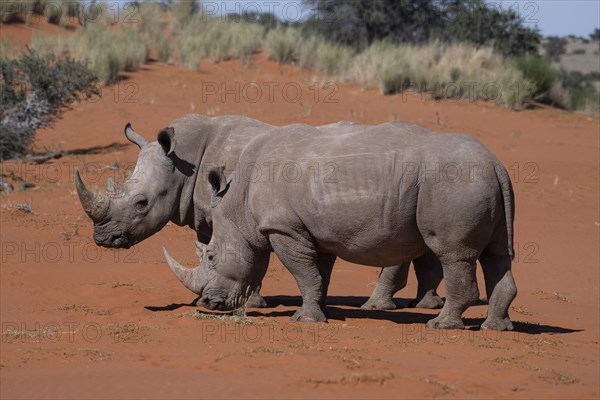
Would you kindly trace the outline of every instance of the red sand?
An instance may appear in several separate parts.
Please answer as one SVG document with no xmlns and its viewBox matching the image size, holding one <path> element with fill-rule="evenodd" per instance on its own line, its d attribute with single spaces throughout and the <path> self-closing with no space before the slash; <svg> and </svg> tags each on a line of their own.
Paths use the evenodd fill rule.
<svg viewBox="0 0 600 400">
<path fill-rule="evenodd" d="M 3 174 L 10 171 L 39 186 L 37 190 L 1 195 L 1 398 L 166 398 L 218 397 L 233 398 L 396 398 L 400 397 L 497 398 L 599 398 L 599 120 L 547 108 L 515 112 L 487 103 L 421 101 L 419 96 L 381 96 L 376 90 L 362 91 L 357 85 L 341 84 L 314 93 L 315 75 L 267 61 L 260 54 L 249 67 L 237 61 L 215 64 L 203 63 L 201 73 L 158 63 L 148 64 L 119 84 L 105 89 L 101 100 L 74 105 L 53 126 L 37 133 L 36 149 L 61 147 L 67 151 L 123 143 L 102 154 L 64 157 L 38 166 L 12 161 L 1 164 Z M 84 178 L 90 187 L 103 190 L 108 175 L 121 180 L 139 151 L 122 136 L 123 125 L 129 121 L 149 139 L 173 119 L 193 112 L 212 115 L 241 114 L 276 124 L 301 122 L 316 125 L 347 119 L 371 124 L 400 119 L 438 130 L 470 133 L 492 150 L 510 170 L 516 194 L 516 258 L 513 268 L 519 292 L 511 311 L 517 332 L 447 331 L 426 330 L 424 323 L 436 312 L 416 309 L 376 312 L 356 308 L 370 295 L 379 270 L 338 262 L 333 274 L 329 300 L 332 317 L 328 324 L 293 323 L 289 318 L 299 304 L 299 292 L 290 274 L 276 261 L 272 261 L 262 292 L 288 304 L 249 312 L 250 324 L 192 318 L 195 307 L 187 305 L 195 298 L 172 277 L 160 251 L 163 244 L 186 265 L 196 265 L 192 231 L 171 225 L 134 248 L 120 251 L 97 248 L 92 241 L 92 227 L 75 194 L 72 171 L 87 166 Z M 467 326 L 481 324 L 488 307 L 475 305 L 465 313 Z M 214 87 L 245 88 L 246 96 L 211 94 Z M 417 282 L 411 271 L 408 287 L 398 294 L 403 300 L 414 297 Z M 27 28 L 21 25 L 2 26 L 2 36 Z M 17 204 L 30 202 L 34 213 L 17 212 Z M 292 103 L 297 87 L 303 98 Z M 117 161 L 119 170 L 106 168 Z"/>
</svg>

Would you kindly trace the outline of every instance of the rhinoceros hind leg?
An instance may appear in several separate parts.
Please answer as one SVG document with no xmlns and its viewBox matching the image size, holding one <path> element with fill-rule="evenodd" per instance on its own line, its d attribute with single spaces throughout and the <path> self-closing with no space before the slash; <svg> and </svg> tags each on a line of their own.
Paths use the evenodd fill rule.
<svg viewBox="0 0 600 400">
<path fill-rule="evenodd" d="M 418 283 L 417 297 L 409 303 L 409 307 L 431 309 L 438 309 L 443 307 L 444 303 L 443 299 L 437 294 L 436 290 L 443 278 L 443 268 L 438 258 L 430 251 L 413 261 L 416 276 Z"/>
<path fill-rule="evenodd" d="M 511 259 L 509 255 L 497 256 L 486 254 L 484 253 L 480 259 L 484 275 L 488 300 L 488 316 L 482 325 L 480 329 L 495 330 L 513 330 L 513 325 L 508 314 L 508 310 L 511 303 L 516 296 L 517 290 L 511 270 Z"/>
<path fill-rule="evenodd" d="M 479 293 L 476 281 L 475 268 L 477 264 L 473 261 L 463 261 L 443 263 L 443 270 L 447 294 L 446 301 L 439 315 L 435 318 L 427 322 L 427 328 L 446 329 L 464 329 L 464 324 L 461 317 L 463 312 L 473 303 L 479 299 Z"/>
<path fill-rule="evenodd" d="M 370 297 L 367 302 L 360 307 L 364 309 L 381 310 L 392 310 L 397 308 L 396 304 L 393 301 L 393 297 L 395 293 L 406 286 L 410 263 L 403 263 L 399 265 L 381 268 L 377 284 Z"/>
</svg>

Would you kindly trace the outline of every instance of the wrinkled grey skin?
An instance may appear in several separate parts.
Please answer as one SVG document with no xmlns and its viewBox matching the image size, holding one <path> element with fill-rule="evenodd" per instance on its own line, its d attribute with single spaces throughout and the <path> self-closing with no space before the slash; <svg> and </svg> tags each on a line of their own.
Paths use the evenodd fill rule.
<svg viewBox="0 0 600 400">
<path fill-rule="evenodd" d="M 337 257 L 357 264 L 387 266 L 400 265 L 419 258 L 431 251 L 442 264 L 447 296 L 440 314 L 427 323 L 429 328 L 463 329 L 462 313 L 479 298 L 475 274 L 476 260 L 482 264 L 489 304 L 488 315 L 481 329 L 512 330 L 513 326 L 507 311 L 517 292 L 512 275 L 514 200 L 511 182 L 506 170 L 486 148 L 470 136 L 432 132 L 422 135 L 423 128 L 403 123 L 389 123 L 348 133 L 326 134 L 306 125 L 292 125 L 271 130 L 251 141 L 240 156 L 239 167 L 294 163 L 304 172 L 316 162 L 321 166 L 333 165 L 336 172 L 334 179 L 314 178 L 313 174 L 292 175 L 299 179 L 245 179 L 239 176 L 226 178 L 222 168 L 215 168 L 207 175 L 213 189 L 212 200 L 213 235 L 200 267 L 190 271 L 186 284 L 202 294 L 200 302 L 209 309 L 227 310 L 242 306 L 250 294 L 260 283 L 266 271 L 270 252 L 274 251 L 296 280 L 303 298 L 303 305 L 292 318 L 302 321 L 326 321 L 325 299 L 328 282 L 327 272 Z M 171 268 L 183 268 L 164 251 Z"/>
<path fill-rule="evenodd" d="M 445 301 L 437 294 L 436 290 L 443 278 L 442 266 L 433 253 L 428 253 L 413 261 L 418 283 L 417 297 L 409 302 L 409 307 L 432 309 L 440 309 Z M 392 310 L 398 308 L 393 300 L 394 294 L 406 286 L 410 263 L 404 263 L 400 265 L 382 268 L 375 288 L 367 302 L 360 307 L 365 309 L 382 310 Z M 321 131 L 334 134 L 338 132 L 349 133 L 364 130 L 369 126 L 346 121 L 316 127 Z M 413 132 L 427 135 L 427 130 L 416 126 Z"/>
<path fill-rule="evenodd" d="M 199 257 L 203 251 L 202 244 L 207 244 L 212 234 L 212 225 L 210 201 L 211 190 L 206 178 L 207 171 L 212 167 L 222 165 L 232 171 L 244 146 L 253 138 L 275 127 L 243 116 L 206 117 L 198 115 L 189 115 L 173 121 L 171 125 L 158 133 L 156 142 L 149 142 L 133 130 L 129 124 L 125 128 L 126 138 L 140 147 L 140 154 L 133 175 L 122 185 L 109 178 L 106 196 L 89 192 L 77 172 L 75 177 L 77 190 L 84 209 L 94 223 L 94 241 L 100 246 L 116 248 L 129 248 L 162 229 L 168 221 L 194 229 L 197 234 L 196 246 Z M 369 308 L 396 308 L 392 300 L 393 294 L 405 285 L 407 268 L 391 267 L 384 274 L 389 277 L 383 280 L 368 303 Z M 423 279 L 419 284 L 419 295 L 414 303 L 425 308 L 430 304 L 439 307 L 441 300 L 434 292 L 440 281 Z M 249 299 L 247 307 L 266 307 L 266 302 L 258 293 L 259 287 Z M 324 131 L 336 130 L 340 123 L 319 127 Z M 404 280 L 401 286 L 387 284 L 390 279 Z M 353 126 L 345 122 L 346 128 Z M 438 270 L 441 276 L 441 266 Z"/>
</svg>

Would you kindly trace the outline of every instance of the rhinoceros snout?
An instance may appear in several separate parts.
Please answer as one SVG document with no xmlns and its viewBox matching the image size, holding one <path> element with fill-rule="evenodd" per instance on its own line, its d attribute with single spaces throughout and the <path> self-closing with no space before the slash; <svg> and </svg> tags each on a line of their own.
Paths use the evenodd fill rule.
<svg viewBox="0 0 600 400">
<path fill-rule="evenodd" d="M 197 301 L 196 305 L 210 310 L 227 311 L 231 310 L 231 307 L 228 307 L 222 299 L 212 298 L 208 295 L 204 295 Z"/>
<path fill-rule="evenodd" d="M 112 234 L 108 235 L 101 235 L 94 233 L 94 239 L 95 243 L 99 246 L 111 248 L 129 248 L 129 243 L 126 237 L 121 233 Z"/>
</svg>

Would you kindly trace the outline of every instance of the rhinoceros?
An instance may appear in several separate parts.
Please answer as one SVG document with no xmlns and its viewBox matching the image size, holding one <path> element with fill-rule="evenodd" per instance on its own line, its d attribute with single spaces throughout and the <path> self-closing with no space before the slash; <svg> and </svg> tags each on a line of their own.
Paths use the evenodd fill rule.
<svg viewBox="0 0 600 400">
<path fill-rule="evenodd" d="M 92 193 L 87 189 L 77 171 L 75 175 L 76 188 L 84 210 L 94 223 L 94 241 L 101 246 L 115 248 L 129 248 L 159 231 L 170 221 L 178 225 L 191 227 L 197 234 L 196 246 L 200 254 L 203 250 L 201 244 L 207 244 L 212 236 L 211 199 L 211 188 L 205 178 L 208 168 L 219 165 L 233 170 L 244 146 L 253 138 L 276 127 L 250 118 L 239 116 L 208 117 L 197 115 L 188 115 L 173 121 L 170 126 L 159 131 L 156 142 L 148 141 L 127 124 L 124 130 L 126 138 L 141 149 L 133 174 L 123 185 L 109 178 L 106 195 Z M 378 285 L 364 308 L 389 309 L 396 307 L 392 300 L 393 294 L 405 285 L 409 264 L 383 269 Z M 442 278 L 441 267 L 433 268 L 427 265 L 423 269 L 421 260 L 415 260 L 415 269 L 419 282 L 417 297 L 410 305 L 419 307 L 439 308 L 443 302 L 434 292 Z M 324 132 L 342 131 L 355 129 L 351 123 L 338 123 L 319 127 Z M 266 302 L 258 293 L 259 287 L 249 299 L 248 307 L 266 307 Z M 427 264 L 433 264 L 437 261 L 432 258 Z"/>
<path fill-rule="evenodd" d="M 386 267 L 405 263 L 432 252 L 442 264 L 447 296 L 441 312 L 427 323 L 429 328 L 464 329 L 462 314 L 479 296 L 475 272 L 477 259 L 482 264 L 489 307 L 482 329 L 513 330 L 508 309 L 517 292 L 511 269 L 513 253 L 514 194 L 508 173 L 495 156 L 471 136 L 434 132 L 423 133 L 423 128 L 405 123 L 387 123 L 355 130 L 345 134 L 324 132 L 313 127 L 299 124 L 273 129 L 252 140 L 241 153 L 235 173 L 227 179 L 222 166 L 209 170 L 207 179 L 213 189 L 211 198 L 213 233 L 200 266 L 188 270 L 183 283 L 201 296 L 199 302 L 207 309 L 230 310 L 241 306 L 264 277 L 271 251 L 275 252 L 298 283 L 303 302 L 292 318 L 299 321 L 326 321 L 325 297 L 330 269 L 337 257 L 357 264 Z M 237 173 L 249 169 L 254 170 L 275 165 L 290 169 L 283 179 L 277 174 Z M 325 177 L 313 174 L 314 168 L 333 166 L 337 174 Z M 185 270 L 164 248 L 166 260 L 173 270 Z"/>
</svg>

